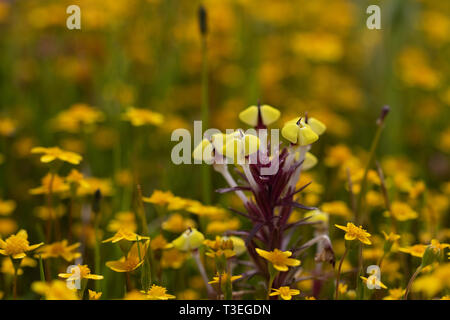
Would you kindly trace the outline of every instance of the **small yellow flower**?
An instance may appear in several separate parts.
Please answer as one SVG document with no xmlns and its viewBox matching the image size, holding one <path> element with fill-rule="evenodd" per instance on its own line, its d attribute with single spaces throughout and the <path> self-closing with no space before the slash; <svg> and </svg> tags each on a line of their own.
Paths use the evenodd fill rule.
<svg viewBox="0 0 450 320">
<path fill-rule="evenodd" d="M 72 169 L 68 175 L 65 179 L 68 184 L 72 186 L 78 187 L 79 186 L 86 188 L 89 188 L 89 184 L 82 173 L 75 169 Z"/>
<path fill-rule="evenodd" d="M 1 273 L 13 275 L 15 274 L 15 269 L 11 259 L 10 258 L 6 258 L 2 260 Z M 17 271 L 17 275 L 19 275 L 19 276 L 23 274 L 23 267 L 36 267 L 37 263 L 34 259 L 27 257 L 26 257 L 22 259 L 21 260 L 19 267 Z"/>
<path fill-rule="evenodd" d="M 4 200 L 0 199 L 0 216 L 5 216 L 9 215 L 15 210 L 16 206 L 16 202 L 12 200 Z"/>
<path fill-rule="evenodd" d="M 149 240 L 150 238 L 145 236 L 141 236 L 127 229 L 123 228 L 120 228 L 114 236 L 104 240 L 101 242 L 104 243 L 110 242 L 115 243 L 121 241 L 121 240 L 134 241 Z"/>
<path fill-rule="evenodd" d="M 159 235 L 153 238 L 150 244 L 150 246 L 153 251 L 165 249 L 169 249 L 173 247 L 173 245 L 167 242 L 167 241 L 162 234 L 159 234 Z"/>
<path fill-rule="evenodd" d="M 167 220 L 163 222 L 161 226 L 163 230 L 169 231 L 175 233 L 180 233 L 184 231 L 189 228 L 194 228 L 196 225 L 194 220 L 188 218 L 184 218 L 181 214 L 177 213 L 173 213 L 175 214 L 170 215 L 168 219 Z"/>
<path fill-rule="evenodd" d="M 219 273 L 217 273 L 217 275 L 213 277 L 213 280 L 208 282 L 210 284 L 219 284 L 219 280 L 221 284 L 225 284 L 230 278 L 230 282 L 233 282 L 243 277 L 242 276 L 242 275 L 233 276 L 229 277 L 231 276 L 227 273 L 222 273 L 219 277 Z"/>
<path fill-rule="evenodd" d="M 347 218 L 351 217 L 352 214 L 346 203 L 343 201 L 333 201 L 331 202 L 326 202 L 322 204 L 321 209 L 322 211 L 332 215 L 341 216 L 339 217 Z"/>
<path fill-rule="evenodd" d="M 99 292 L 93 291 L 89 289 L 88 288 L 89 300 L 99 300 L 102 295 L 102 292 Z"/>
<path fill-rule="evenodd" d="M 29 193 L 33 195 L 45 194 L 49 194 L 50 192 L 54 194 L 67 192 L 70 188 L 68 184 L 66 183 L 65 183 L 64 179 L 56 174 L 53 175 L 49 173 L 48 174 L 44 176 L 41 180 L 42 185 L 38 187 L 29 190 Z"/>
<path fill-rule="evenodd" d="M 63 150 L 58 147 L 51 147 L 47 148 L 43 147 L 36 147 L 31 150 L 31 153 L 36 154 L 43 154 L 39 160 L 44 163 L 49 163 L 55 160 L 59 160 L 70 163 L 76 165 L 80 163 L 82 159 L 82 156 L 76 153 L 68 151 Z"/>
<path fill-rule="evenodd" d="M 394 242 L 400 239 L 401 236 L 392 232 L 391 231 L 388 235 L 386 232 L 382 231 L 384 237 L 386 241 L 393 242 Z"/>
<path fill-rule="evenodd" d="M 155 190 L 150 197 L 142 197 L 142 200 L 145 202 L 159 205 L 161 206 L 168 205 L 174 196 L 172 192 L 168 191 Z"/>
<path fill-rule="evenodd" d="M 36 251 L 36 257 L 40 256 L 44 259 L 52 258 L 56 258 L 60 257 L 69 262 L 80 257 L 81 253 L 77 252 L 73 252 L 80 246 L 80 243 L 76 243 L 72 245 L 68 246 L 68 240 L 63 240 L 59 242 L 55 242 L 51 244 L 45 245 Z"/>
<path fill-rule="evenodd" d="M 391 210 L 390 212 L 386 211 L 384 214 L 388 216 L 392 214 L 392 215 L 396 220 L 400 221 L 404 221 L 414 219 L 416 219 L 418 216 L 417 212 L 416 212 L 407 204 L 403 202 L 395 201 L 391 204 Z"/>
<path fill-rule="evenodd" d="M 36 244 L 30 246 L 28 240 L 28 235 L 26 231 L 22 229 L 16 235 L 12 235 L 4 241 L 0 238 L 0 254 L 7 255 L 5 256 L 10 256 L 14 259 L 21 259 L 25 257 L 27 252 L 34 250 L 44 244 L 42 243 Z"/>
<path fill-rule="evenodd" d="M 177 269 L 181 268 L 184 263 L 185 262 L 187 257 L 186 253 L 180 251 L 175 248 L 174 248 L 167 250 L 163 251 L 161 259 L 161 267 L 164 268 L 168 268 Z"/>
<path fill-rule="evenodd" d="M 118 212 L 115 216 L 109 223 L 107 227 L 107 230 L 111 232 L 116 232 L 122 228 L 134 232 L 137 230 L 137 226 L 135 214 L 133 212 L 125 211 L 123 212 Z"/>
<path fill-rule="evenodd" d="M 287 271 L 289 267 L 299 266 L 301 262 L 300 260 L 289 258 L 293 253 L 289 251 L 282 251 L 278 249 L 269 252 L 258 248 L 256 248 L 256 252 L 262 257 L 272 263 L 275 269 L 282 272 Z"/>
<path fill-rule="evenodd" d="M 84 279 L 101 280 L 105 277 L 99 275 L 91 274 L 91 271 L 87 265 L 82 265 L 78 264 L 77 267 L 72 268 L 72 273 L 61 273 L 57 275 L 60 277 L 66 279 L 69 281 Z"/>
<path fill-rule="evenodd" d="M 406 290 L 401 288 L 392 288 L 394 289 L 389 289 L 388 294 L 387 296 L 382 299 L 384 300 L 400 300 L 402 299 L 404 295 Z"/>
<path fill-rule="evenodd" d="M 354 240 L 358 240 L 363 243 L 371 246 L 371 242 L 368 237 L 372 236 L 362 228 L 362 226 L 358 227 L 353 224 L 354 223 L 348 222 L 346 228 L 345 226 L 335 225 L 336 227 L 345 231 L 346 232 L 345 236 L 345 240 L 351 241 Z"/>
<path fill-rule="evenodd" d="M 427 247 L 426 245 L 418 244 L 416 245 L 415 245 L 403 248 L 399 248 L 399 251 L 402 252 L 407 253 L 413 256 L 420 258 L 422 258 L 425 251 Z"/>
<path fill-rule="evenodd" d="M 79 298 L 74 290 L 70 290 L 67 286 L 65 281 L 58 280 L 54 280 L 50 283 L 41 281 L 32 283 L 32 290 L 41 295 L 45 296 L 45 300 L 79 300 Z"/>
<path fill-rule="evenodd" d="M 167 294 L 167 289 L 161 286 L 153 285 L 152 286 L 147 292 L 143 291 L 140 291 L 145 294 L 146 298 L 150 300 L 165 300 L 177 298 L 173 295 Z"/>
<path fill-rule="evenodd" d="M 373 287 L 378 286 L 384 289 L 387 289 L 386 285 L 383 284 L 377 277 L 372 275 L 367 278 L 362 276 L 360 277 L 366 285 L 367 283 L 369 284 L 373 286 Z"/>
<path fill-rule="evenodd" d="M 128 253 L 127 256 L 115 261 L 110 261 L 106 262 L 106 266 L 116 272 L 131 272 L 139 267 L 143 264 L 145 255 L 147 251 L 149 244 L 149 239 L 145 243 L 141 243 L 135 242 Z M 139 245 L 139 251 L 138 248 L 138 243 Z"/>
<path fill-rule="evenodd" d="M 217 235 L 215 240 L 211 240 L 207 239 L 202 242 L 210 249 L 208 250 L 210 251 L 206 252 L 206 255 L 213 258 L 216 257 L 224 256 L 225 258 L 229 258 L 235 256 L 236 254 L 234 250 L 234 245 L 232 240 L 230 239 L 222 239 L 222 238 L 218 236 Z"/>
<path fill-rule="evenodd" d="M 126 111 L 122 116 L 122 119 L 130 122 L 133 126 L 138 127 L 146 125 L 154 125 L 159 126 L 164 123 L 164 117 L 162 114 L 145 109 L 141 109 L 132 107 L 128 107 Z"/>
<path fill-rule="evenodd" d="M 291 289 L 291 288 L 287 286 L 283 286 L 278 289 L 273 288 L 271 289 L 275 292 L 270 293 L 270 297 L 271 296 L 281 295 L 279 296 L 284 300 L 291 300 L 292 298 L 292 296 L 299 295 L 300 293 L 300 291 L 296 289 Z"/>
</svg>

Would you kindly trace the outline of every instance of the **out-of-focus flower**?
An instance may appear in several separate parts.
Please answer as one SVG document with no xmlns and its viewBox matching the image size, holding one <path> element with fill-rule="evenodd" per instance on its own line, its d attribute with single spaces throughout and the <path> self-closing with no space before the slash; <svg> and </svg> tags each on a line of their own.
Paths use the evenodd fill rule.
<svg viewBox="0 0 450 320">
<path fill-rule="evenodd" d="M 122 229 L 130 230 L 130 231 L 134 232 L 137 230 L 137 226 L 135 214 L 133 212 L 125 211 L 123 212 L 118 212 L 115 216 L 109 223 L 107 227 L 107 230 L 111 232 L 116 232 Z"/>
<path fill-rule="evenodd" d="M 350 241 L 357 240 L 365 244 L 369 245 L 373 244 L 372 243 L 369 238 L 371 235 L 362 228 L 362 226 L 358 227 L 349 221 L 346 226 L 335 225 L 336 227 L 345 231 L 346 233 L 344 239 Z"/>
<path fill-rule="evenodd" d="M 153 285 L 152 286 L 147 292 L 143 291 L 140 292 L 144 293 L 146 298 L 150 300 L 165 300 L 177 298 L 175 296 L 167 293 L 167 289 L 161 286 Z"/>
<path fill-rule="evenodd" d="M 339 217 L 347 218 L 351 217 L 352 214 L 346 203 L 343 201 L 333 201 L 331 202 L 322 203 L 321 210 L 331 215 L 341 216 Z"/>
<path fill-rule="evenodd" d="M 81 253 L 77 252 L 73 252 L 82 244 L 78 243 L 69 246 L 67 240 L 63 240 L 59 242 L 53 242 L 55 243 L 45 245 L 38 249 L 35 256 L 40 256 L 42 259 L 55 258 L 61 257 L 68 262 L 72 261 L 77 258 L 81 257 Z"/>
<path fill-rule="evenodd" d="M 26 258 L 21 259 L 19 267 L 17 271 L 17 275 L 19 275 L 19 276 L 23 274 L 23 267 L 31 267 L 33 268 L 37 266 L 37 262 L 33 259 L 28 257 L 24 257 Z M 15 272 L 14 266 L 10 258 L 6 258 L 2 260 L 1 272 L 5 274 L 8 274 L 14 276 Z"/>
<path fill-rule="evenodd" d="M 33 291 L 39 294 L 44 296 L 46 300 L 79 300 L 79 298 L 74 290 L 69 289 L 65 281 L 58 280 L 54 280 L 49 283 L 42 281 L 32 283 L 31 287 Z"/>
<path fill-rule="evenodd" d="M 291 289 L 291 288 L 287 286 L 283 286 L 278 289 L 272 288 L 273 292 L 269 294 L 271 295 L 269 296 L 275 296 L 279 295 L 283 300 L 291 300 L 292 298 L 292 296 L 299 295 L 300 293 L 300 291 L 296 289 Z"/>
<path fill-rule="evenodd" d="M 57 275 L 61 278 L 67 279 L 68 281 L 86 279 L 98 280 L 102 280 L 104 277 L 100 275 L 91 274 L 91 272 L 90 268 L 86 265 L 82 265 L 78 264 L 77 266 L 72 268 L 72 273 L 60 273 Z"/>
<path fill-rule="evenodd" d="M 4 200 L 0 199 L 0 216 L 5 216 L 9 215 L 15 210 L 16 206 L 16 202 L 12 200 Z"/>
<path fill-rule="evenodd" d="M 132 125 L 137 127 L 147 125 L 154 125 L 158 126 L 162 125 L 164 121 L 164 117 L 162 114 L 145 109 L 139 109 L 130 106 L 122 116 L 122 120 L 129 121 Z"/>
<path fill-rule="evenodd" d="M 184 218 L 181 214 L 177 213 L 171 215 L 170 216 L 167 220 L 162 223 L 162 229 L 168 231 L 175 233 L 179 233 L 184 231 L 189 228 L 193 228 L 197 225 L 196 224 L 194 220 L 188 218 Z"/>
<path fill-rule="evenodd" d="M 102 292 L 98 292 L 88 289 L 89 299 L 90 300 L 99 300 L 101 298 L 102 294 Z"/>
<path fill-rule="evenodd" d="M 262 257 L 270 262 L 276 270 L 283 272 L 288 271 L 288 267 L 294 267 L 300 265 L 300 260 L 289 258 L 293 253 L 289 251 L 282 251 L 278 249 L 274 249 L 273 251 L 267 251 L 257 248 L 256 247 L 256 252 Z"/>
<path fill-rule="evenodd" d="M 69 191 L 70 187 L 69 186 L 62 177 L 61 177 L 56 174 L 51 174 L 49 173 L 43 177 L 41 181 L 42 185 L 38 187 L 29 190 L 29 193 L 33 195 L 54 193 L 53 194 L 61 193 Z"/>
<path fill-rule="evenodd" d="M 418 217 L 417 211 L 416 213 L 407 203 L 397 201 L 393 201 L 391 205 L 391 211 L 387 211 L 386 210 L 385 215 L 389 216 L 392 215 L 396 220 L 400 221 L 404 221 L 414 219 Z"/>
<path fill-rule="evenodd" d="M 187 257 L 185 253 L 180 251 L 179 250 L 175 248 L 170 248 L 172 249 L 165 250 L 163 251 L 161 259 L 161 267 L 163 268 L 167 268 L 178 269 L 182 266 L 185 261 Z"/>
<path fill-rule="evenodd" d="M 392 288 L 394 289 L 389 289 L 388 294 L 387 296 L 382 299 L 384 300 L 400 300 L 402 299 L 404 295 L 406 290 L 401 288 Z"/>
<path fill-rule="evenodd" d="M 164 205 L 168 205 L 174 196 L 172 192 L 168 191 L 155 190 L 150 197 L 144 197 L 141 199 L 145 202 L 159 205 L 164 206 Z"/>
<path fill-rule="evenodd" d="M 132 241 L 130 242 L 145 240 L 150 240 L 150 238 L 145 236 L 141 236 L 135 233 L 128 229 L 122 228 L 117 231 L 115 235 L 102 241 L 104 243 L 110 242 L 115 243 L 120 241 L 123 240 Z"/>
<path fill-rule="evenodd" d="M 0 117 L 0 136 L 4 136 L 6 137 L 10 136 L 14 134 L 17 128 L 17 125 L 15 121 L 9 118 L 4 118 Z"/>
<path fill-rule="evenodd" d="M 31 151 L 31 153 L 36 154 L 43 154 L 39 160 L 44 163 L 49 163 L 53 161 L 58 160 L 76 165 L 80 163 L 82 159 L 82 156 L 76 153 L 68 151 L 63 150 L 58 147 L 51 147 L 47 148 L 43 147 L 34 147 Z"/>
<path fill-rule="evenodd" d="M 0 253 L 6 256 L 10 256 L 14 259 L 21 259 L 25 257 L 27 252 L 34 250 L 44 244 L 42 243 L 36 244 L 30 246 L 28 239 L 28 235 L 26 231 L 22 229 L 16 235 L 12 235 L 5 240 L 0 239 Z"/>
<path fill-rule="evenodd" d="M 73 105 L 68 109 L 60 112 L 54 120 L 55 127 L 57 130 L 71 132 L 80 132 L 80 130 L 84 128 L 91 129 L 89 127 L 95 124 L 104 120 L 104 113 L 95 108 L 83 103 L 78 103 Z"/>
<path fill-rule="evenodd" d="M 425 251 L 427 247 L 426 245 L 418 244 L 416 245 L 415 245 L 403 248 L 399 248 L 399 251 L 402 252 L 407 253 L 413 256 L 417 257 L 422 258 Z"/>
</svg>

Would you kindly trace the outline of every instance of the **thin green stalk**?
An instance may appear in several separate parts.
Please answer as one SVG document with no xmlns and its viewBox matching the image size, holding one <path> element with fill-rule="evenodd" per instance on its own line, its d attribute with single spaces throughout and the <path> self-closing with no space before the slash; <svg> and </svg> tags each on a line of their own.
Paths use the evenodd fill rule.
<svg viewBox="0 0 450 320">
<path fill-rule="evenodd" d="M 382 110 L 381 114 L 377 121 L 377 130 L 376 132 L 370 148 L 368 160 L 365 168 L 363 177 L 358 198 L 356 210 L 355 215 L 355 220 L 357 224 L 361 224 L 364 220 L 363 212 L 362 208 L 366 193 L 367 189 L 367 181 L 368 173 L 372 165 L 374 158 L 376 149 L 379 143 L 379 142 L 383 128 L 384 121 L 386 116 L 389 111 L 389 107 L 385 106 Z"/>
<path fill-rule="evenodd" d="M 412 284 L 415 279 L 421 271 L 422 269 L 422 265 L 416 269 L 416 270 L 409 281 L 408 285 L 407 285 L 403 299 L 403 300 L 407 300 L 408 296 L 409 293 L 412 286 Z"/>
<path fill-rule="evenodd" d="M 209 127 L 209 105 L 208 82 L 208 71 L 207 48 L 207 41 L 206 37 L 207 33 L 207 27 L 206 22 L 207 16 L 205 8 L 202 5 L 199 10 L 199 23 L 201 36 L 202 54 L 202 70 L 201 81 L 202 93 L 201 97 L 202 103 L 201 102 L 202 124 L 203 128 L 208 129 Z M 202 168 L 202 185 L 203 201 L 206 205 L 211 203 L 211 169 L 209 165 L 203 163 Z"/>
<path fill-rule="evenodd" d="M 343 262 L 345 259 L 348 252 L 348 247 L 346 247 L 343 255 L 341 258 L 338 268 L 338 270 L 336 278 L 336 283 L 335 296 L 335 300 L 338 300 L 339 290 L 339 286 L 341 270 Z"/>
</svg>

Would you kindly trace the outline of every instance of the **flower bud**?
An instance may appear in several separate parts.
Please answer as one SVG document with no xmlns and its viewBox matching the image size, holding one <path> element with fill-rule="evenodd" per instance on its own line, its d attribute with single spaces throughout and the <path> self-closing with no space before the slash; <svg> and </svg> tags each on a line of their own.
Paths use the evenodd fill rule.
<svg viewBox="0 0 450 320">
<path fill-rule="evenodd" d="M 181 251 L 188 251 L 196 249 L 201 246 L 204 240 L 205 239 L 203 234 L 194 228 L 189 228 L 182 234 L 179 237 L 172 241 L 173 246 L 177 249 Z"/>
</svg>

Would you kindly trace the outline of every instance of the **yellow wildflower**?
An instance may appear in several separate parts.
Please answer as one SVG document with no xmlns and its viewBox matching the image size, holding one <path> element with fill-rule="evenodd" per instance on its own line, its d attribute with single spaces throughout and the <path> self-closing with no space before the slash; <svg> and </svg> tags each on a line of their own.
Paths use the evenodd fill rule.
<svg viewBox="0 0 450 320">
<path fill-rule="evenodd" d="M 335 225 L 336 227 L 345 231 L 346 232 L 345 236 L 345 240 L 351 241 L 356 240 L 358 240 L 363 243 L 368 245 L 372 244 L 368 237 L 372 236 L 362 228 L 362 226 L 358 227 L 353 224 L 354 223 L 348 222 L 346 228 L 345 226 Z"/>
<path fill-rule="evenodd" d="M 174 196 L 172 192 L 168 191 L 155 190 L 150 197 L 142 197 L 142 200 L 145 202 L 159 205 L 163 206 L 169 204 L 171 200 Z"/>
<path fill-rule="evenodd" d="M 344 201 L 334 201 L 330 202 L 327 202 L 322 204 L 321 209 L 322 211 L 327 213 L 331 215 L 334 215 L 342 217 L 347 218 L 351 217 L 351 212 L 347 205 Z"/>
<path fill-rule="evenodd" d="M 179 233 L 184 231 L 189 228 L 194 228 L 196 225 L 194 220 L 188 218 L 184 218 L 181 214 L 177 213 L 170 215 L 168 219 L 162 223 L 162 229 L 168 231 L 175 233 Z"/>
<path fill-rule="evenodd" d="M 393 289 L 389 289 L 388 294 L 387 296 L 382 299 L 384 300 L 400 300 L 402 299 L 404 295 L 406 290 L 401 288 L 395 288 Z"/>
<path fill-rule="evenodd" d="M 407 204 L 403 202 L 395 201 L 391 203 L 391 210 L 390 212 L 386 211 L 385 215 L 389 216 L 391 214 L 396 220 L 400 221 L 404 221 L 414 219 L 416 219 L 418 216 L 417 212 L 416 212 Z"/>
<path fill-rule="evenodd" d="M 146 298 L 150 300 L 165 300 L 177 298 L 173 295 L 167 294 L 167 289 L 161 286 L 153 285 L 152 286 L 147 292 L 143 291 L 140 291 L 145 294 Z"/>
<path fill-rule="evenodd" d="M 243 277 L 241 276 L 243 275 L 231 276 L 227 273 L 223 272 L 225 273 L 220 274 L 220 277 L 218 272 L 217 275 L 212 278 L 214 279 L 208 282 L 210 284 L 218 284 L 219 282 L 224 285 L 228 280 L 229 278 L 231 282 L 233 282 Z"/>
<path fill-rule="evenodd" d="M 4 200 L 0 199 L 0 216 L 5 216 L 9 215 L 15 210 L 16 206 L 16 202 L 12 200 Z"/>
<path fill-rule="evenodd" d="M 284 300 L 291 300 L 292 298 L 292 296 L 299 295 L 300 293 L 300 291 L 296 289 L 291 289 L 291 288 L 287 286 L 283 286 L 278 289 L 273 288 L 271 289 L 275 292 L 270 293 L 270 297 L 271 296 L 281 295 L 279 296 Z"/>
<path fill-rule="evenodd" d="M 368 284 L 374 287 L 378 286 L 384 289 L 387 289 L 386 285 L 383 284 L 377 277 L 372 275 L 367 278 L 362 276 L 360 277 L 366 285 L 367 284 Z"/>
<path fill-rule="evenodd" d="M 46 194 L 53 193 L 53 194 L 66 192 L 69 191 L 69 185 L 65 183 L 64 179 L 59 176 L 56 174 L 51 174 L 49 173 L 41 179 L 41 181 L 42 185 L 38 187 L 34 188 L 29 191 L 32 195 Z"/>
<path fill-rule="evenodd" d="M 272 263 L 275 269 L 283 272 L 288 270 L 288 267 L 300 266 L 300 260 L 289 258 L 293 253 L 289 251 L 282 251 L 278 249 L 269 252 L 258 248 L 256 248 L 256 252 L 262 257 Z"/>
<path fill-rule="evenodd" d="M 36 244 L 30 246 L 28 240 L 28 235 L 26 231 L 22 229 L 16 235 L 12 235 L 4 241 L 0 238 L 0 254 L 7 255 L 5 256 L 10 256 L 14 259 L 21 259 L 25 257 L 27 252 L 34 250 L 44 244 L 42 243 Z"/>
<path fill-rule="evenodd" d="M 90 290 L 91 289 L 88 289 L 89 299 L 90 300 L 99 300 L 102 294 L 102 292 L 98 292 Z"/>
<path fill-rule="evenodd" d="M 129 121 L 132 125 L 137 127 L 150 124 L 159 126 L 163 124 L 164 120 L 164 116 L 162 114 L 145 109 L 140 109 L 132 107 L 128 107 L 126 111 L 122 116 L 122 120 Z"/>
<path fill-rule="evenodd" d="M 139 267 L 143 264 L 145 255 L 147 251 L 149 244 L 149 239 L 143 243 L 137 243 L 139 242 L 134 243 L 127 255 L 127 256 L 115 261 L 110 261 L 106 262 L 106 266 L 114 271 L 119 272 L 131 272 Z M 138 249 L 139 246 L 139 251 Z"/>
<path fill-rule="evenodd" d="M 58 160 L 76 165 L 80 163 L 82 159 L 82 156 L 76 153 L 68 151 L 63 150 L 58 147 L 51 147 L 47 148 L 43 147 L 36 147 L 31 150 L 31 153 L 36 154 L 43 154 L 39 160 L 44 163 L 49 163 L 55 160 Z"/>
<path fill-rule="evenodd" d="M 35 256 L 39 256 L 43 259 L 56 258 L 60 257 L 69 262 L 80 257 L 81 253 L 77 252 L 73 252 L 80 246 L 80 243 L 76 243 L 72 245 L 68 246 L 68 240 L 63 240 L 59 242 L 53 242 L 55 243 L 45 245 L 37 250 Z"/>
<path fill-rule="evenodd" d="M 71 273 L 59 273 L 58 276 L 62 278 L 69 280 L 67 281 L 74 280 L 87 279 L 98 280 L 102 280 L 104 277 L 100 275 L 91 274 L 91 271 L 87 265 L 82 265 L 78 264 L 77 266 L 72 268 Z"/>
<path fill-rule="evenodd" d="M 114 236 L 109 238 L 102 241 L 104 243 L 110 242 L 115 243 L 121 241 L 121 240 L 134 241 L 149 240 L 150 238 L 145 236 L 141 236 L 127 229 L 123 228 L 122 228 L 118 230 Z"/>
<path fill-rule="evenodd" d="M 416 245 L 415 245 L 403 248 L 399 248 L 399 251 L 402 252 L 407 253 L 413 256 L 417 257 L 422 258 L 425 251 L 427 247 L 426 245 L 418 244 Z"/>
<path fill-rule="evenodd" d="M 58 280 L 54 280 L 50 283 L 42 281 L 37 282 L 33 282 L 31 287 L 33 291 L 39 294 L 44 296 L 46 300 L 80 300 L 75 291 L 69 289 L 65 281 Z"/>
<path fill-rule="evenodd" d="M 107 227 L 107 230 L 112 232 L 116 232 L 122 228 L 134 232 L 137 230 L 137 225 L 135 215 L 133 212 L 126 211 L 124 212 L 118 212 L 115 216 L 109 223 Z"/>
<path fill-rule="evenodd" d="M 161 259 L 161 267 L 163 268 L 167 268 L 178 269 L 182 266 L 185 261 L 187 257 L 186 254 L 174 248 L 171 249 L 163 251 Z"/>
</svg>

